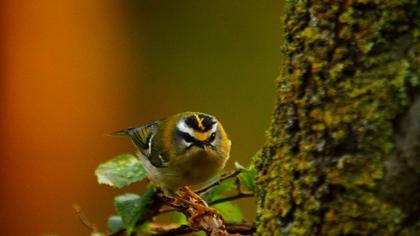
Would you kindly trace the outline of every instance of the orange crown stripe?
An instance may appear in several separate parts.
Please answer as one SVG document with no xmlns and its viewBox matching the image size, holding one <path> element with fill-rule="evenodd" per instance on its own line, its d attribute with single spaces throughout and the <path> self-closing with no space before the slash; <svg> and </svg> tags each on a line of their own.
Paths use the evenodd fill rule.
<svg viewBox="0 0 420 236">
<path fill-rule="evenodd" d="M 194 132 L 194 138 L 195 138 L 199 141 L 204 141 L 208 139 L 210 135 L 210 132 L 204 132 L 206 133 L 198 132 Z"/>
</svg>

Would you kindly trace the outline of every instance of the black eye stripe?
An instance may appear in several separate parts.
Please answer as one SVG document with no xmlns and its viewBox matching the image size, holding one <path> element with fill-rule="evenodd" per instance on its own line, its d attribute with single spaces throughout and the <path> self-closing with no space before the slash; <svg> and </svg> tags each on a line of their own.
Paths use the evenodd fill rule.
<svg viewBox="0 0 420 236">
<path fill-rule="evenodd" d="M 210 143 L 213 143 L 216 138 L 216 132 L 214 132 L 210 135 L 208 139 L 204 141 L 200 141 L 196 139 L 188 133 L 184 132 L 178 131 L 179 135 L 185 142 L 191 144 L 187 147 L 191 147 L 193 145 L 199 145 L 197 146 L 206 145 L 213 145 Z"/>
<path fill-rule="evenodd" d="M 184 140 L 189 143 L 192 143 L 196 141 L 191 135 L 187 133 L 181 132 L 181 134 Z"/>
</svg>

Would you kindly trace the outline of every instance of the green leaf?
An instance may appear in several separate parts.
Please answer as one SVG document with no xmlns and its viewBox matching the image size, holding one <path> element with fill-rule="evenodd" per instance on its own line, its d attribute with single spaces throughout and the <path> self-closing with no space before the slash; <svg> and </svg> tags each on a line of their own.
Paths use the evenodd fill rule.
<svg viewBox="0 0 420 236">
<path fill-rule="evenodd" d="M 137 231 L 138 235 L 152 235 L 157 233 L 150 227 L 150 222 L 144 222 L 141 226 L 137 228 L 136 233 Z"/>
<path fill-rule="evenodd" d="M 121 217 L 123 223 L 129 235 L 135 229 L 137 222 L 142 218 L 145 213 L 148 206 L 151 200 L 154 195 L 154 189 L 150 184 L 142 198 L 138 195 L 129 193 L 115 197 L 114 204 L 117 212 Z"/>
<path fill-rule="evenodd" d="M 206 202 L 210 202 L 216 199 L 225 193 L 235 189 L 236 187 L 235 180 L 233 177 L 222 182 L 221 184 L 217 185 L 204 194 L 203 198 Z"/>
<path fill-rule="evenodd" d="M 187 225 L 188 223 L 188 222 L 184 214 L 180 212 L 175 211 L 170 213 L 170 217 L 171 221 L 179 225 Z"/>
<path fill-rule="evenodd" d="M 252 192 L 255 193 L 256 189 L 256 182 L 255 184 L 256 176 L 256 171 L 254 167 L 252 165 L 251 167 L 247 169 L 243 169 L 239 175 L 238 176 L 241 181 L 246 188 Z"/>
<path fill-rule="evenodd" d="M 124 229 L 124 224 L 122 220 L 122 217 L 118 215 L 114 215 L 108 218 L 108 220 L 107 225 L 110 232 L 112 234 Z"/>
<path fill-rule="evenodd" d="M 135 227 L 135 225 L 138 219 L 140 214 L 139 209 L 139 207 L 141 203 L 141 198 L 140 196 L 135 194 L 128 193 L 126 194 L 115 197 L 114 204 L 118 214 L 120 215 L 123 223 L 128 232 L 131 233 Z"/>
<path fill-rule="evenodd" d="M 256 180 L 256 171 L 253 165 L 249 166 L 251 167 L 245 168 L 244 166 L 237 162 L 235 162 L 235 166 L 237 169 L 241 169 L 241 173 L 238 176 L 241 181 L 246 188 L 251 191 L 255 193 L 256 187 L 255 178 Z"/>
<path fill-rule="evenodd" d="M 138 159 L 134 156 L 130 154 L 122 154 L 111 160 L 102 164 L 96 169 L 95 173 L 100 184 L 106 184 L 114 187 L 121 188 L 129 185 L 132 183 L 143 180 L 147 175 L 143 167 Z"/>
<path fill-rule="evenodd" d="M 89 235 L 91 236 L 105 236 L 105 234 L 98 232 L 94 232 Z"/>
<path fill-rule="evenodd" d="M 206 236 L 207 234 L 203 231 L 199 231 L 197 232 L 196 232 L 192 235 L 199 236 Z"/>
<path fill-rule="evenodd" d="M 242 219 L 242 215 L 240 210 L 239 207 L 231 202 L 222 202 L 224 203 L 217 204 L 213 206 L 215 208 L 221 213 L 226 221 L 241 221 Z"/>
</svg>

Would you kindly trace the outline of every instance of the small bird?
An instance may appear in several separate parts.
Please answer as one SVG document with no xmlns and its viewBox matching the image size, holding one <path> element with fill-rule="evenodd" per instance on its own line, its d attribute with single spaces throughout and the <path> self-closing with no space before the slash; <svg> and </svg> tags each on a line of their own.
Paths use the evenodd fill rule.
<svg viewBox="0 0 420 236">
<path fill-rule="evenodd" d="M 137 149 L 137 154 L 153 184 L 161 188 L 166 195 L 173 195 L 180 187 L 196 185 L 206 182 L 224 168 L 225 164 L 229 157 L 231 142 L 221 124 L 214 116 L 199 112 L 186 112 L 177 114 L 168 117 L 140 127 L 124 129 L 113 133 L 110 135 L 120 135 L 129 136 Z"/>
</svg>

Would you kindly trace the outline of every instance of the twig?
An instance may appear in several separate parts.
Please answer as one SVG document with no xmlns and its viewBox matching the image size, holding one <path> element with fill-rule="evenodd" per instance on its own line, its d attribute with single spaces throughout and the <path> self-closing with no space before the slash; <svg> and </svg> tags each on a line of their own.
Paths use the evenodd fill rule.
<svg viewBox="0 0 420 236">
<path fill-rule="evenodd" d="M 215 205 L 224 202 L 235 200 L 237 199 L 250 197 L 254 197 L 254 194 L 252 193 L 244 193 L 242 192 L 235 195 L 218 199 L 212 201 L 207 204 L 211 205 Z"/>
<path fill-rule="evenodd" d="M 195 191 L 196 195 L 207 191 L 213 187 L 232 177 L 236 177 L 235 181 L 236 187 L 238 194 L 236 195 L 223 198 L 217 199 L 207 204 L 209 205 L 213 205 L 224 202 L 237 199 L 250 197 L 254 197 L 254 194 L 249 192 L 243 192 L 243 191 L 241 187 L 242 186 L 240 180 L 237 175 L 241 173 L 241 169 L 236 169 L 236 170 L 221 176 L 219 179 L 204 187 Z M 179 211 L 178 210 L 175 205 L 171 205 L 172 208 L 166 209 L 161 209 L 150 216 L 149 219 L 155 216 L 168 213 L 175 211 Z"/>
<path fill-rule="evenodd" d="M 251 192 L 243 192 L 240 179 L 236 174 L 235 179 L 236 177 L 235 182 L 236 186 L 237 194 L 232 196 L 222 198 L 214 200 L 208 203 L 208 205 L 215 205 L 220 203 L 234 200 L 242 198 L 250 197 L 254 197 L 254 194 Z"/>
<path fill-rule="evenodd" d="M 222 215 L 213 209 L 208 207 L 206 203 L 202 200 L 200 196 L 191 191 L 188 187 L 184 187 L 181 195 L 177 197 L 169 198 L 161 193 L 157 195 L 169 205 L 175 208 L 186 216 L 188 220 L 189 226 L 193 231 L 197 231 L 202 230 L 208 234 L 206 235 L 214 235 L 225 236 L 232 235 L 227 232 Z M 170 230 L 172 235 L 175 233 L 171 230 L 181 230 L 182 232 L 185 230 L 190 231 L 189 229 L 183 226 L 184 227 Z M 181 232 L 176 231 L 178 235 Z"/>
<path fill-rule="evenodd" d="M 168 209 L 159 210 L 158 214 L 157 215 L 165 214 L 168 213 L 173 212 L 178 210 L 174 208 L 170 208 Z"/>
<path fill-rule="evenodd" d="M 236 169 L 230 173 L 225 174 L 223 175 L 217 180 L 208 185 L 201 188 L 193 192 L 197 193 L 195 194 L 200 194 L 205 192 L 217 185 L 221 184 L 221 183 L 227 179 L 234 177 L 241 173 L 241 169 Z"/>
<path fill-rule="evenodd" d="M 154 234 L 158 236 L 163 236 L 178 235 L 190 233 L 197 231 L 195 230 L 190 227 L 186 225 L 182 225 L 176 228 L 170 229 L 166 231 L 161 231 L 160 233 Z"/>
<path fill-rule="evenodd" d="M 232 234 L 251 235 L 256 231 L 256 227 L 254 223 L 249 222 L 245 221 L 241 221 L 243 222 L 225 222 L 226 228 L 227 226 L 227 231 Z"/>
<path fill-rule="evenodd" d="M 152 221 L 155 216 L 175 211 L 183 213 L 188 218 L 189 226 L 183 225 L 177 227 L 173 224 L 167 225 L 163 225 L 152 223 L 151 225 L 157 233 L 156 235 L 176 235 L 185 234 L 202 230 L 209 234 L 216 235 L 245 234 L 251 234 L 256 231 L 254 224 L 245 221 L 239 222 L 225 222 L 221 214 L 213 209 L 208 207 L 208 205 L 213 205 L 228 201 L 234 200 L 247 197 L 254 197 L 253 193 L 243 191 L 241 182 L 238 176 L 241 172 L 240 168 L 223 175 L 217 180 L 193 192 L 187 187 L 184 188 L 184 197 L 171 197 L 165 196 L 158 188 L 154 197 L 152 197 L 149 210 L 136 224 L 140 225 L 147 221 Z M 232 196 L 216 199 L 208 204 L 197 194 L 202 194 L 214 187 L 220 184 L 224 181 L 234 177 L 235 179 L 237 194 Z M 90 223 L 81 211 L 79 206 L 75 205 L 74 207 L 82 223 L 93 232 L 97 232 L 96 226 Z M 125 229 L 109 234 L 113 236 L 121 236 L 126 234 Z M 172 208 L 162 208 L 168 206 Z"/>
<path fill-rule="evenodd" d="M 242 192 L 242 187 L 240 179 L 238 176 L 235 176 L 235 180 L 236 188 L 237 192 L 240 193 Z"/>
<path fill-rule="evenodd" d="M 111 236 L 126 236 L 126 230 L 124 229 L 122 229 L 118 231 L 113 233 L 109 233 L 106 235 Z"/>
<path fill-rule="evenodd" d="M 233 234 L 250 235 L 254 233 L 256 229 L 254 224 L 250 222 L 244 221 L 241 222 L 225 222 L 226 228 L 227 231 L 231 234 Z M 157 234 L 155 235 L 159 236 L 178 235 L 195 232 L 198 230 L 195 230 L 189 226 L 185 225 L 184 225 L 179 226 L 179 227 L 166 230 L 167 231 L 161 231 Z M 159 227 L 163 227 L 165 226 L 161 226 Z"/>
<path fill-rule="evenodd" d="M 73 204 L 73 207 L 81 222 L 86 228 L 90 230 L 90 232 L 98 232 L 98 230 L 95 224 L 91 223 L 85 215 L 81 209 L 81 207 L 77 204 Z"/>
</svg>

